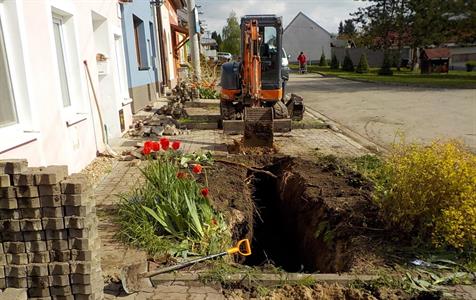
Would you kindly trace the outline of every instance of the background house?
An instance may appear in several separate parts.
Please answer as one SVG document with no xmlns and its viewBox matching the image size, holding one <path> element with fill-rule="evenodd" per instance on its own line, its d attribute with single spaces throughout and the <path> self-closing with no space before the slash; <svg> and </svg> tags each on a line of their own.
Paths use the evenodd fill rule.
<svg viewBox="0 0 476 300">
<path fill-rule="evenodd" d="M 291 56 L 290 61 L 293 62 L 297 62 L 297 57 L 302 50 L 305 53 L 309 60 L 314 61 L 319 61 L 323 50 L 326 58 L 331 59 L 331 50 L 330 46 L 331 40 L 331 34 L 317 23 L 300 11 L 296 16 L 287 26 L 284 30 L 283 37 L 283 46 L 287 53 Z"/>
<path fill-rule="evenodd" d="M 155 19 L 155 10 L 149 1 L 133 1 L 120 3 L 122 18 L 122 26 L 124 37 L 124 46 L 126 57 L 129 94 L 133 100 L 132 109 L 134 113 L 157 100 L 161 93 L 160 84 L 162 78 L 158 58 L 160 51 L 158 48 Z"/>
<path fill-rule="evenodd" d="M 120 12 L 116 1 L 101 0 L 91 1 L 52 0 L 48 1 L 0 1 L 0 159 L 15 158 L 27 158 L 31 166 L 58 164 L 68 165 L 70 172 L 76 172 L 82 169 L 95 157 L 97 152 L 102 152 L 108 139 L 119 136 L 131 123 L 131 108 L 129 103 L 124 59 Z M 88 67 L 90 76 L 89 78 L 84 61 Z"/>
</svg>

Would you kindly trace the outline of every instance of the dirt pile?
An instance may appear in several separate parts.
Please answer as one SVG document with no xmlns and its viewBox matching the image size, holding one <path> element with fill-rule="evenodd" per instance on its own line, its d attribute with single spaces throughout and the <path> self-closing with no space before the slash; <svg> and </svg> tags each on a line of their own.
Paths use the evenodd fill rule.
<svg viewBox="0 0 476 300">
<path fill-rule="evenodd" d="M 317 163 L 294 158 L 270 155 L 260 156 L 234 156 L 225 160 L 218 159 L 208 176 L 213 202 L 217 209 L 223 212 L 232 226 L 234 240 L 248 238 L 252 241 L 253 255 L 246 260 L 245 264 L 258 266 L 272 264 L 291 272 L 339 272 L 350 271 L 372 256 L 374 243 L 371 229 L 378 226 L 376 217 L 377 209 L 372 203 L 370 197 L 371 186 L 360 176 L 331 163 Z"/>
</svg>

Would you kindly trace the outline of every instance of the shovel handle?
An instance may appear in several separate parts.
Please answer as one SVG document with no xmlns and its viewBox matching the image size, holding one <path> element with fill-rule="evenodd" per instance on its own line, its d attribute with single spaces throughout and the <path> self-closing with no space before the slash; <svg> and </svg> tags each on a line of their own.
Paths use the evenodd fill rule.
<svg viewBox="0 0 476 300">
<path fill-rule="evenodd" d="M 240 240 L 234 247 L 227 250 L 227 253 L 231 255 L 237 253 L 243 256 L 248 256 L 252 254 L 249 240 L 247 239 L 242 239 L 244 240 Z"/>
</svg>

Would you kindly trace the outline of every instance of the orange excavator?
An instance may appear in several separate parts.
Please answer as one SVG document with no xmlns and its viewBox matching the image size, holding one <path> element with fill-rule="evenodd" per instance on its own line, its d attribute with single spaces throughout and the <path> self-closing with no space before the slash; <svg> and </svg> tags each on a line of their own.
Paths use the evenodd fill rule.
<svg viewBox="0 0 476 300">
<path fill-rule="evenodd" d="M 283 50 L 282 45 L 282 18 L 274 15 L 248 15 L 241 18 L 241 54 L 238 61 L 233 61 L 222 65 L 220 110 L 224 133 L 244 133 L 244 142 L 246 146 L 272 146 L 275 132 L 286 132 L 292 130 L 292 120 L 302 120 L 304 112 L 303 98 L 293 94 L 289 97 L 284 97 L 285 84 L 289 76 L 288 71 L 282 67 Z"/>
</svg>

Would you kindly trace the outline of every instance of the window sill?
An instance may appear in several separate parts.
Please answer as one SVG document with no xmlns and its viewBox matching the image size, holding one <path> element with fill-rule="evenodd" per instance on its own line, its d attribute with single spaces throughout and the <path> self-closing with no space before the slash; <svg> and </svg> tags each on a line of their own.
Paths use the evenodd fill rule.
<svg viewBox="0 0 476 300">
<path fill-rule="evenodd" d="M 72 116 L 66 120 L 66 123 L 67 127 L 70 127 L 86 120 L 87 119 L 87 115 L 83 113 L 77 113 L 76 115 Z"/>
<path fill-rule="evenodd" d="M 150 69 L 150 67 L 139 67 L 138 70 L 141 71 L 145 71 Z"/>
<path fill-rule="evenodd" d="M 123 107 L 128 105 L 132 103 L 133 101 L 133 99 L 131 98 L 124 98 L 123 102 L 122 100 L 122 105 Z"/>
<path fill-rule="evenodd" d="M 8 137 L 4 139 L 2 137 L 2 143 L 0 143 L 0 155 L 7 152 L 24 145 L 28 144 L 37 140 L 38 132 L 20 132 L 19 134 L 11 135 Z"/>
</svg>

